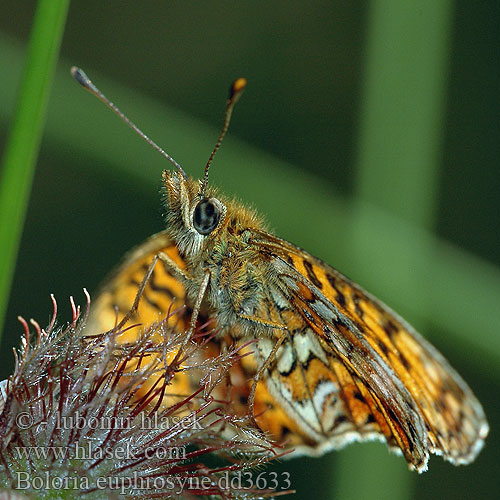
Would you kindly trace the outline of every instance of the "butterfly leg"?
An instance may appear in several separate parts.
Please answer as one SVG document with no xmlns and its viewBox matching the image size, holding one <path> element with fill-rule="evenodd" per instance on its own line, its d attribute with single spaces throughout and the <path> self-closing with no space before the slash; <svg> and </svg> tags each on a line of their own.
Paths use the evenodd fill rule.
<svg viewBox="0 0 500 500">
<path fill-rule="evenodd" d="M 160 259 L 166 267 L 168 267 L 173 276 L 184 281 L 184 282 L 190 279 L 185 272 L 169 257 L 164 252 L 160 252 L 154 256 L 148 268 L 145 273 L 137 290 L 134 301 L 131 307 L 119 323 L 114 326 L 113 330 L 118 331 L 131 319 L 138 309 L 139 303 L 146 287 L 153 273 L 156 264 Z"/>
<path fill-rule="evenodd" d="M 191 339 L 194 333 L 196 326 L 197 321 L 201 306 L 210 278 L 210 273 L 207 271 L 204 276 L 197 295 L 193 309 L 190 322 L 189 329 L 175 357 L 174 358 L 173 363 L 178 362 L 182 352 L 187 345 Z"/>
<path fill-rule="evenodd" d="M 178 362 L 182 352 L 191 339 L 193 335 L 200 310 L 201 304 L 205 294 L 210 278 L 210 273 L 206 272 L 204 276 L 197 295 L 193 309 L 190 322 L 189 329 L 172 363 Z M 164 265 L 174 277 L 185 283 L 192 282 L 192 279 L 166 254 L 162 252 L 159 252 L 156 257 L 160 259 Z"/>
<path fill-rule="evenodd" d="M 253 379 L 253 382 L 248 399 L 249 413 L 249 417 L 252 424 L 257 428 L 259 428 L 255 418 L 254 411 L 254 405 L 257 385 L 262 376 L 269 367 L 271 363 L 274 359 L 279 348 L 287 336 L 289 332 L 283 331 L 277 341 L 266 360 L 259 369 Z"/>
<path fill-rule="evenodd" d="M 168 270 L 173 277 L 178 279 L 185 283 L 192 281 L 190 277 L 185 273 L 185 271 L 180 268 L 178 264 L 165 253 L 160 251 L 155 257 L 156 261 L 159 259 Z"/>
<path fill-rule="evenodd" d="M 225 372 L 225 386 L 226 384 L 225 391 L 225 398 L 229 403 L 231 400 L 231 391 L 232 387 L 231 378 L 231 374 L 229 370 Z M 229 345 L 230 345 L 227 338 L 223 338 L 220 343 L 220 352 L 223 353 L 227 352 Z"/>
<path fill-rule="evenodd" d="M 124 316 L 121 321 L 116 324 L 112 330 L 119 332 L 122 328 L 133 316 L 137 312 L 140 300 L 141 299 L 148 282 L 150 279 L 153 272 L 155 266 L 158 260 L 158 256 L 155 256 L 152 261 L 142 279 L 137 290 L 132 306 Z"/>
<path fill-rule="evenodd" d="M 263 319 L 240 313 L 238 317 L 261 327 L 266 327 L 266 329 L 275 329 L 286 330 L 287 328 L 283 323 L 270 320 Z"/>
</svg>

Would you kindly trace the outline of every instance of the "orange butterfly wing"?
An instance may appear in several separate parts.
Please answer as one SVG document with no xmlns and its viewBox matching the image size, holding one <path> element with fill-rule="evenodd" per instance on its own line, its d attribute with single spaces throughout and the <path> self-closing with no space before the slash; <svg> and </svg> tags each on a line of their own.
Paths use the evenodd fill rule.
<svg viewBox="0 0 500 500">
<path fill-rule="evenodd" d="M 184 263 L 174 246 L 164 231 L 153 236 L 126 255 L 121 265 L 115 270 L 92 302 L 85 333 L 96 334 L 110 330 L 129 312 L 135 299 L 140 285 L 155 255 L 159 252 L 164 252 L 183 269 Z M 138 340 L 141 330 L 141 325 L 147 325 L 162 320 L 169 311 L 173 311 L 186 305 L 185 291 L 183 285 L 166 271 L 164 266 L 157 264 L 154 269 L 141 297 L 137 311 L 125 326 L 138 325 L 137 327 L 127 329 L 116 338 L 119 343 L 132 343 Z M 169 384 L 164 404 L 174 404 L 195 392 L 199 387 L 199 378 L 192 372 L 177 373 Z M 173 316 L 169 321 L 180 330 L 186 329 L 191 312 L 186 308 Z M 140 388 L 139 395 L 147 392 L 156 381 L 157 377 L 153 376 Z"/>
<path fill-rule="evenodd" d="M 104 331 L 113 327 L 130 309 L 135 299 L 140 284 L 155 255 L 160 252 L 164 252 L 177 263 L 182 270 L 184 264 L 174 245 L 164 231 L 151 237 L 142 244 L 126 255 L 122 263 L 108 278 L 103 288 L 98 293 L 97 299 L 93 301 L 88 324 L 94 331 Z M 157 264 L 142 296 L 137 313 L 132 320 L 146 324 L 162 319 L 174 300 L 173 308 L 177 308 L 185 304 L 185 290 L 181 283 L 168 273 L 163 266 Z M 136 333 L 133 329 L 130 334 L 132 340 Z"/>
<path fill-rule="evenodd" d="M 390 445 L 397 445 L 411 466 L 420 471 L 426 470 L 429 452 L 442 455 L 454 464 L 470 463 L 478 453 L 488 432 L 488 426 L 481 406 L 467 385 L 440 354 L 408 324 L 386 306 L 333 268 L 289 243 L 262 231 L 256 231 L 253 242 L 272 265 L 276 274 L 273 294 L 279 293 L 288 298 L 294 313 L 305 322 L 302 331 L 295 331 L 290 339 L 312 330 L 324 354 L 308 340 L 309 357 L 292 377 L 302 381 L 305 394 L 302 398 L 309 399 L 313 413 L 331 447 L 338 447 L 351 440 L 384 436 Z M 280 387 L 287 387 L 287 377 L 276 369 L 270 371 L 270 380 L 283 399 L 297 398 L 292 387 L 280 391 Z M 330 402 L 336 391 L 344 408 L 338 409 L 338 400 Z M 347 419 L 349 425 L 342 440 L 338 438 Z M 288 386 L 297 386 L 299 382 L 288 382 Z M 329 393 L 326 382 L 331 384 Z M 329 422 L 326 427 L 322 419 Z"/>
</svg>

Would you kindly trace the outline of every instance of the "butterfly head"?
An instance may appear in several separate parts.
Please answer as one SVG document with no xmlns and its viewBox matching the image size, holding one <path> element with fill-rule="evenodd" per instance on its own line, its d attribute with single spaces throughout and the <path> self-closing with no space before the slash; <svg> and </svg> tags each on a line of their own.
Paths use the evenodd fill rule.
<svg viewBox="0 0 500 500">
<path fill-rule="evenodd" d="M 208 185 L 203 192 L 203 181 L 191 178 L 185 178 L 180 172 L 164 170 L 162 177 L 164 186 L 164 204 L 166 211 L 167 230 L 171 239 L 175 242 L 181 255 L 195 259 L 202 254 L 206 255 L 210 253 L 209 249 L 219 246 L 225 246 L 230 238 L 238 239 L 247 229 L 266 229 L 263 221 L 254 210 L 245 206 L 237 200 L 224 197 L 212 186 Z"/>
<path fill-rule="evenodd" d="M 162 177 L 166 193 L 165 200 L 167 227 L 171 237 L 177 244 L 181 254 L 194 257 L 204 249 L 208 241 L 213 241 L 220 233 L 225 221 L 227 210 L 226 204 L 221 201 L 216 195 L 215 190 L 210 187 L 206 187 L 205 192 L 201 192 L 202 182 L 191 178 L 185 178 L 178 172 L 165 170 Z"/>
</svg>

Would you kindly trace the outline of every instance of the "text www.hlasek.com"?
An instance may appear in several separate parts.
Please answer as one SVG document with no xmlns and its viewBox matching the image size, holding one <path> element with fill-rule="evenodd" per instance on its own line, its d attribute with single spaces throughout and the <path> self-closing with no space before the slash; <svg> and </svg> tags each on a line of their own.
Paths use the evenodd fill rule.
<svg viewBox="0 0 500 500">
<path fill-rule="evenodd" d="M 89 477 L 80 475 L 60 477 L 54 477 L 47 471 L 41 475 L 34 477 L 26 472 L 16 472 L 17 485 L 15 489 L 24 490 L 87 490 L 91 488 L 115 490 L 124 495 L 131 491 L 146 490 L 153 490 L 160 491 L 169 490 L 176 494 L 192 491 L 213 491 L 214 489 L 235 491 L 254 490 L 291 490 L 290 472 L 262 472 L 257 475 L 251 472 L 235 471 L 230 474 L 227 470 L 215 480 L 207 476 L 185 476 L 145 477 L 136 472 L 131 476 L 116 477 L 116 476 L 99 477 L 92 481 Z"/>
<path fill-rule="evenodd" d="M 140 458 L 152 459 L 152 458 L 169 460 L 174 459 L 178 459 L 182 460 L 186 459 L 186 452 L 185 448 L 181 446 L 167 447 L 157 446 L 149 448 L 136 448 L 132 442 L 127 441 L 122 445 L 117 444 L 110 448 L 97 446 L 93 446 L 92 442 L 88 441 L 85 445 L 81 445 L 78 441 L 73 447 L 59 446 L 39 446 L 15 447 L 14 452 L 18 459 L 33 460 L 65 459 L 88 460 L 114 459 L 119 460 L 132 460 Z"/>
</svg>

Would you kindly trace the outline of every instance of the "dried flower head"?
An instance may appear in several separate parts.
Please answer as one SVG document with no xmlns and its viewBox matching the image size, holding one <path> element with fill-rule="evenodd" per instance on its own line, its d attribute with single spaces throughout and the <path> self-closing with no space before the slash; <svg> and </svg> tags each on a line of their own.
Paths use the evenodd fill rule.
<svg viewBox="0 0 500 500">
<path fill-rule="evenodd" d="M 16 363 L 13 375 L 0 385 L 0 487 L 7 491 L 16 490 L 28 497 L 73 498 L 77 495 L 89 498 L 185 498 L 201 497 L 234 498 L 256 498 L 275 494 L 265 481 L 258 484 L 242 480 L 242 472 L 246 474 L 279 455 L 260 432 L 232 415 L 225 404 L 214 399 L 212 392 L 215 385 L 226 376 L 228 368 L 241 357 L 240 349 L 229 350 L 215 357 L 198 356 L 208 334 L 197 331 L 197 342 L 189 345 L 181 359 L 176 355 L 184 335 L 172 326 L 172 312 L 162 321 L 147 326 L 134 344 L 122 344 L 116 340 L 130 325 L 89 337 L 84 330 L 90 299 L 83 315 L 71 300 L 73 315 L 71 323 L 64 327 L 56 327 L 57 304 L 53 298 L 54 310 L 50 326 L 45 330 L 31 320 L 36 336 L 33 340 L 28 323 L 20 317 L 24 330 L 21 349 L 14 352 Z M 199 372 L 200 387 L 187 397 L 177 398 L 172 404 L 165 404 L 164 396 L 175 377 L 187 370 Z"/>
</svg>

